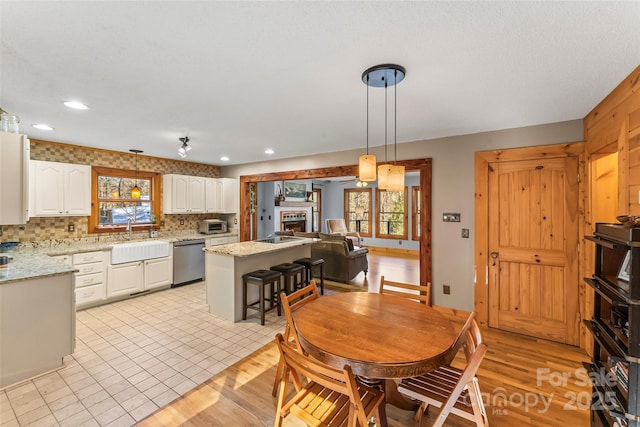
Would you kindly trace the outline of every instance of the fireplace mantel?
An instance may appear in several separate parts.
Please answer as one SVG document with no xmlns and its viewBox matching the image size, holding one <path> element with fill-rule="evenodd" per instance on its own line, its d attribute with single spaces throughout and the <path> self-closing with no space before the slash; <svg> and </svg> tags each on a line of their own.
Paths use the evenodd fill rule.
<svg viewBox="0 0 640 427">
<path fill-rule="evenodd" d="M 313 202 L 301 201 L 280 201 L 275 203 L 275 206 L 286 207 L 311 207 L 313 206 Z"/>
</svg>

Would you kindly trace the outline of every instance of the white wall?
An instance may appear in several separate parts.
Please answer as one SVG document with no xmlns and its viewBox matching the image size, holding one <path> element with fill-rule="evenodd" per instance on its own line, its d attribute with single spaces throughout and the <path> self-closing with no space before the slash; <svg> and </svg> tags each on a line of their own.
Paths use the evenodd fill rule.
<svg viewBox="0 0 640 427">
<path fill-rule="evenodd" d="M 583 140 L 583 126 L 582 119 L 564 122 L 445 138 L 404 143 L 397 146 L 397 159 L 432 158 L 432 234 L 433 294 L 434 304 L 468 310 L 473 310 L 474 258 L 474 152 L 508 148 L 576 142 Z M 274 172 L 356 164 L 363 150 L 351 150 L 340 152 L 232 166 L 222 168 L 222 176 L 229 177 Z M 461 223 L 442 223 L 442 212 L 461 212 Z M 471 238 L 465 240 L 460 236 L 462 228 L 470 228 Z M 381 158 L 384 147 L 375 147 L 369 151 Z M 451 285 L 451 294 L 445 296 L 442 292 L 442 284 Z"/>
</svg>

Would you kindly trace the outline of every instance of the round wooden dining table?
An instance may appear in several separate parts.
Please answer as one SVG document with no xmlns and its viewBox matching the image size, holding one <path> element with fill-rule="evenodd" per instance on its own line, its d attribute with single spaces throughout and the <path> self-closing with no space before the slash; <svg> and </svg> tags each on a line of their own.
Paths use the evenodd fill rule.
<svg viewBox="0 0 640 427">
<path fill-rule="evenodd" d="M 296 310 L 293 315 L 302 348 L 313 357 L 335 368 L 341 369 L 348 363 L 355 374 L 371 384 L 381 383 L 384 390 L 384 379 L 405 378 L 427 373 L 444 364 L 447 353 L 457 336 L 450 321 L 433 308 L 402 297 L 366 292 L 347 292 L 323 296 Z M 386 415 L 382 423 L 386 425 Z"/>
</svg>

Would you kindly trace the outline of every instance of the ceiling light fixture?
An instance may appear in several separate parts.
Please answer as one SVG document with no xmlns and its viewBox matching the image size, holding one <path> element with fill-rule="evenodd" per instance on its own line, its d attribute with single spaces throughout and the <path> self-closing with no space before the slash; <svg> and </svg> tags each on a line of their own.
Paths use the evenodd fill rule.
<svg viewBox="0 0 640 427">
<path fill-rule="evenodd" d="M 188 145 L 189 140 L 189 136 L 185 136 L 178 139 L 182 142 L 182 146 L 178 149 L 178 153 L 181 158 L 186 158 L 187 156 L 187 152 L 191 150 L 193 148 L 192 147 Z"/>
<path fill-rule="evenodd" d="M 87 110 L 89 107 L 86 105 L 80 102 L 76 101 L 67 101 L 63 103 L 66 106 L 73 109 L 83 110 Z"/>
<path fill-rule="evenodd" d="M 132 188 L 131 193 L 131 198 L 135 199 L 139 199 L 141 195 L 141 191 L 139 187 L 137 186 L 138 170 L 138 154 L 143 152 L 142 150 L 136 149 L 130 149 L 129 151 L 133 153 L 135 153 L 135 169 L 136 173 L 135 178 L 136 176 L 135 186 Z"/>
<path fill-rule="evenodd" d="M 266 154 L 271 155 L 275 153 L 275 151 L 274 150 L 269 148 L 270 149 L 266 149 L 265 152 Z"/>
<path fill-rule="evenodd" d="M 359 176 L 361 181 L 369 180 L 371 177 L 371 172 L 370 168 L 375 164 L 375 155 L 373 163 L 368 159 L 363 159 L 363 157 L 369 157 L 368 152 L 368 87 L 385 87 L 385 163 L 379 166 L 377 171 L 378 179 L 378 188 L 390 191 L 401 191 L 404 187 L 404 167 L 395 165 L 397 158 L 397 84 L 403 80 L 406 74 L 405 68 L 395 64 L 381 64 L 369 68 L 362 73 L 362 80 L 367 86 L 367 155 L 361 156 L 359 166 Z M 390 85 L 394 87 L 394 165 L 387 163 L 387 139 L 388 135 L 387 120 L 388 102 L 387 89 Z M 366 180 L 363 174 L 363 172 L 367 173 Z"/>
<path fill-rule="evenodd" d="M 229 157 L 227 156 L 223 156 L 219 159 L 222 161 L 229 161 Z"/>
<path fill-rule="evenodd" d="M 47 124 L 34 124 L 31 126 L 37 129 L 49 131 L 54 130 L 54 128 Z"/>
</svg>

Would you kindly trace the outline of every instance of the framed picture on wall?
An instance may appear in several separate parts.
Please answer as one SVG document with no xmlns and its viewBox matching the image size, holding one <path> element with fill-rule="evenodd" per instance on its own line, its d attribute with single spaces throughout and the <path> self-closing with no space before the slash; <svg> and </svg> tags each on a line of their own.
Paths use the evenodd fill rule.
<svg viewBox="0 0 640 427">
<path fill-rule="evenodd" d="M 284 193 L 286 199 L 295 198 L 306 199 L 307 193 L 307 188 L 306 183 L 301 183 L 285 181 L 284 184 Z"/>
<path fill-rule="evenodd" d="M 618 279 L 623 280 L 628 282 L 630 278 L 630 267 L 631 251 L 627 250 L 626 254 L 619 271 L 617 277 Z"/>
</svg>

